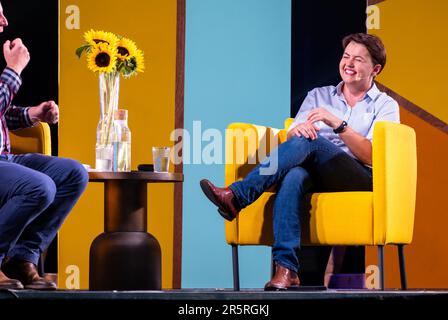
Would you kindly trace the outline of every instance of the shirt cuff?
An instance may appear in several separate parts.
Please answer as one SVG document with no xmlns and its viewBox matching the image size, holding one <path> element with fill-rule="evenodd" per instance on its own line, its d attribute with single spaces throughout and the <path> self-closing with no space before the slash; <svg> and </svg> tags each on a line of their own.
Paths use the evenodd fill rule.
<svg viewBox="0 0 448 320">
<path fill-rule="evenodd" d="M 12 91 L 14 95 L 17 93 L 22 83 L 22 80 L 20 76 L 12 69 L 8 67 L 6 67 L 0 77 L 0 80 L 4 83 L 8 85 Z"/>
<path fill-rule="evenodd" d="M 36 125 L 40 122 L 38 120 L 34 122 L 30 118 L 28 110 L 31 108 L 29 107 L 25 107 L 23 111 L 24 113 L 23 117 L 25 121 L 25 123 L 27 127 L 31 127 Z"/>
</svg>

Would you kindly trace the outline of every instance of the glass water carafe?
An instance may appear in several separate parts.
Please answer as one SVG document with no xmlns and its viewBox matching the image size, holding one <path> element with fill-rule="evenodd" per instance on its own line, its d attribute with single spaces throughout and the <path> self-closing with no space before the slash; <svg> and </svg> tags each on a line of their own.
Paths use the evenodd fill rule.
<svg viewBox="0 0 448 320">
<path fill-rule="evenodd" d="M 114 112 L 114 128 L 113 151 L 113 171 L 118 172 L 127 172 L 131 171 L 131 132 L 128 126 L 128 111 L 124 109 L 120 109 Z"/>
</svg>

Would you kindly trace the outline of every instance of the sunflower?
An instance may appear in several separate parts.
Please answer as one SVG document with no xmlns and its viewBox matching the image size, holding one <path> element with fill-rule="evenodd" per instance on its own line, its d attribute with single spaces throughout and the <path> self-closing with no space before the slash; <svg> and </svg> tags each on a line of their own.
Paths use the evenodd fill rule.
<svg viewBox="0 0 448 320">
<path fill-rule="evenodd" d="M 135 56 L 135 60 L 136 68 L 135 67 L 136 72 L 144 72 L 145 65 L 144 64 L 144 58 L 143 51 L 137 49 Z"/>
<path fill-rule="evenodd" d="M 117 70 L 122 73 L 125 78 L 128 78 L 132 76 L 137 74 L 137 72 L 144 72 L 144 62 L 143 53 L 141 50 L 137 49 L 135 54 L 136 55 L 124 61 L 118 63 L 117 66 Z"/>
<path fill-rule="evenodd" d="M 121 38 L 118 43 L 117 46 L 117 55 L 118 59 L 123 60 L 121 61 L 127 60 L 135 56 L 137 51 L 137 47 L 135 43 L 131 40 L 126 38 Z"/>
<path fill-rule="evenodd" d="M 87 54 L 88 63 L 88 67 L 91 71 L 96 72 L 103 72 L 108 73 L 114 70 L 116 63 L 116 59 L 117 59 L 114 47 L 110 46 L 105 43 L 100 43 L 96 46 L 93 46 L 91 51 Z"/>
<path fill-rule="evenodd" d="M 118 42 L 118 37 L 114 34 L 110 32 L 98 31 L 92 30 L 92 29 L 86 32 L 85 31 L 84 37 L 87 43 L 91 45 L 91 46 L 95 46 L 102 43 L 105 43 L 112 46 L 116 46 Z"/>
</svg>

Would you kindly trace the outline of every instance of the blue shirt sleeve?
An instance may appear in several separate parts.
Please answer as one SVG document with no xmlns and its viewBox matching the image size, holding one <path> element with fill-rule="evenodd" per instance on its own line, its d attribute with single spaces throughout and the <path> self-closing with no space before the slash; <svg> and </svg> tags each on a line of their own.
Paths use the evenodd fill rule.
<svg viewBox="0 0 448 320">
<path fill-rule="evenodd" d="M 400 123 L 400 119 L 399 106 L 397 102 L 393 99 L 389 97 L 376 112 L 375 117 L 367 134 L 366 139 L 372 141 L 373 137 L 373 132 L 375 124 L 380 121 L 388 121 L 398 123 Z"/>
<path fill-rule="evenodd" d="M 306 122 L 308 114 L 312 109 L 316 108 L 316 89 L 314 89 L 309 92 L 308 93 L 301 106 L 293 122 L 289 128 L 288 127 L 288 132 L 293 128 L 299 124 L 302 123 Z"/>
</svg>

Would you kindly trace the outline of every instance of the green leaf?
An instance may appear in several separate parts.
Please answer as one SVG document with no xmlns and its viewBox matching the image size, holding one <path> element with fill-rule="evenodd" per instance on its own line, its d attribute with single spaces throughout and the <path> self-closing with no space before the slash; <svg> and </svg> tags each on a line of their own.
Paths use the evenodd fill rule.
<svg viewBox="0 0 448 320">
<path fill-rule="evenodd" d="M 76 50 L 76 55 L 79 57 L 77 58 L 81 58 L 82 53 L 85 51 L 89 51 L 90 49 L 90 44 L 86 44 L 88 45 L 84 45 L 80 47 Z"/>
<path fill-rule="evenodd" d="M 117 71 L 119 72 L 123 69 L 124 63 L 125 62 L 119 61 L 117 59 Z"/>
</svg>

